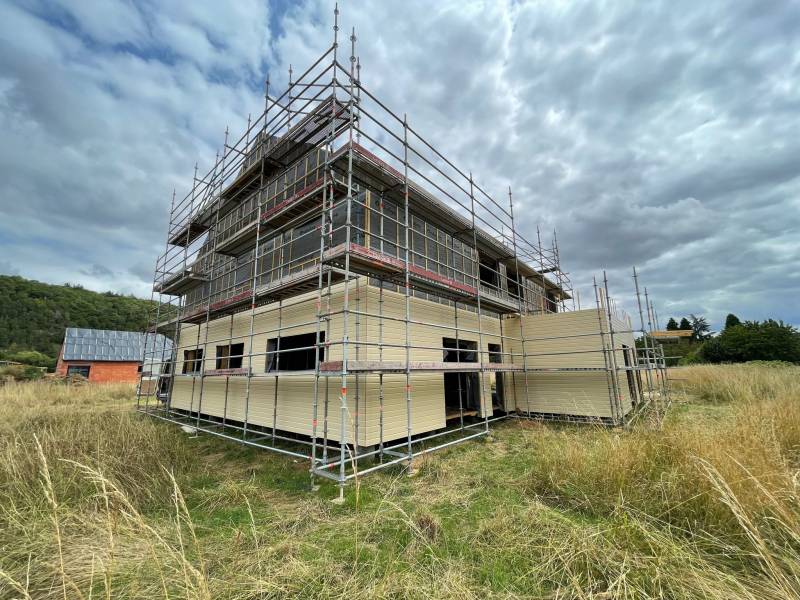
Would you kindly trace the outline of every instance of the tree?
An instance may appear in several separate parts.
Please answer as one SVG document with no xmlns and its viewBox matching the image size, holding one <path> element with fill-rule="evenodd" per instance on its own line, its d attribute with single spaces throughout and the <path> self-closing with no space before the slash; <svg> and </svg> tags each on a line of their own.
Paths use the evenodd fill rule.
<svg viewBox="0 0 800 600">
<path fill-rule="evenodd" d="M 737 325 L 741 325 L 741 321 L 735 314 L 729 313 L 726 318 L 725 323 L 724 329 L 726 330 Z"/>
<path fill-rule="evenodd" d="M 716 337 L 705 342 L 699 352 L 702 359 L 709 362 L 743 362 L 757 360 L 773 360 L 800 363 L 800 332 L 792 326 L 771 319 L 763 322 L 753 322 L 747 321 L 737 326 L 726 328 Z"/>
<path fill-rule="evenodd" d="M 52 366 L 59 351 L 66 327 L 77 327 L 137 331 L 142 331 L 147 327 L 150 312 L 155 306 L 149 301 L 126 296 L 101 294 L 82 289 L 75 285 L 65 286 L 51 285 L 14 276 L 0 275 L 0 352 L 5 360 L 12 360 L 39 366 Z"/>
<path fill-rule="evenodd" d="M 670 331 L 674 331 L 679 329 L 677 321 L 675 319 L 671 317 L 668 321 L 666 326 L 666 330 Z"/>
<path fill-rule="evenodd" d="M 690 317 L 690 328 L 692 331 L 692 338 L 697 341 L 702 341 L 710 337 L 710 327 L 707 321 L 704 317 L 698 317 L 693 314 Z"/>
<path fill-rule="evenodd" d="M 680 330 L 690 330 L 693 328 L 692 327 L 689 321 L 686 317 L 683 317 L 680 322 L 680 324 L 678 328 Z"/>
</svg>

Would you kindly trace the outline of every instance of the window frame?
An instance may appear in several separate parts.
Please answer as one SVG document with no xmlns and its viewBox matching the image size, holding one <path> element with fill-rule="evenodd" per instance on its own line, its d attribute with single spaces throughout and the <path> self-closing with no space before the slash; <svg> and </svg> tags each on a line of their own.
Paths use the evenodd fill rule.
<svg viewBox="0 0 800 600">
<path fill-rule="evenodd" d="M 242 368 L 243 363 L 244 343 L 240 342 L 216 346 L 215 365 L 215 369 L 220 370 L 235 369 Z"/>
<path fill-rule="evenodd" d="M 270 338 L 267 342 L 266 353 L 265 372 L 271 373 L 285 371 L 294 371 L 311 370 L 316 368 L 315 357 L 316 332 L 310 332 L 299 334 Z M 319 362 L 322 363 L 325 359 L 325 331 L 319 331 Z M 299 338 L 307 338 L 296 346 L 285 347 L 286 343 L 292 344 Z M 303 349 L 294 350 L 295 347 Z"/>
<path fill-rule="evenodd" d="M 73 375 L 77 374 L 89 379 L 91 371 L 91 365 L 67 365 L 67 376 Z M 85 370 L 85 375 L 83 371 L 83 370 Z"/>
<path fill-rule="evenodd" d="M 202 348 L 195 348 L 193 349 L 184 350 L 184 357 L 182 369 L 182 374 L 199 374 L 202 368 L 204 352 Z"/>
</svg>

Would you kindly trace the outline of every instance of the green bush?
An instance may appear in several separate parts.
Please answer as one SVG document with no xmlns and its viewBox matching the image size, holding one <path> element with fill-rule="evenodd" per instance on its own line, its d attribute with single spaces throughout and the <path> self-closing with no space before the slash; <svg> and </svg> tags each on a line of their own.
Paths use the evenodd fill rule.
<svg viewBox="0 0 800 600">
<path fill-rule="evenodd" d="M 12 352 L 10 351 L 0 352 L 0 360 L 5 360 L 22 363 L 28 365 L 39 367 L 45 367 L 49 370 L 54 370 L 58 359 L 53 358 L 35 350 L 22 350 Z"/>
<path fill-rule="evenodd" d="M 20 381 L 29 381 L 42 378 L 44 374 L 42 370 L 34 366 L 28 365 L 9 365 L 0 367 L 0 380 L 9 379 Z"/>
<path fill-rule="evenodd" d="M 718 363 L 730 362 L 735 363 L 754 361 L 783 361 L 791 363 L 800 363 L 800 332 L 790 325 L 770 319 L 762 322 L 750 321 L 727 328 L 718 336 L 706 341 L 700 349 L 698 354 L 705 362 Z"/>
<path fill-rule="evenodd" d="M 677 364 L 681 366 L 700 364 L 704 362 L 704 361 L 700 355 L 700 351 L 702 346 L 695 348 L 679 359 Z"/>
</svg>

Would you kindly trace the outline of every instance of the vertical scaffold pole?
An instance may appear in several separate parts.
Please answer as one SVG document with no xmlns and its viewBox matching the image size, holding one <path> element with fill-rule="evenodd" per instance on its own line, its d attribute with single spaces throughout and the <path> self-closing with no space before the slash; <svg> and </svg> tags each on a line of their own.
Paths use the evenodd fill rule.
<svg viewBox="0 0 800 600">
<path fill-rule="evenodd" d="M 475 256 L 475 263 L 477 288 L 477 316 L 479 340 L 478 345 L 479 378 L 480 384 L 480 402 L 482 413 L 484 420 L 484 429 L 487 434 L 489 429 L 488 421 L 490 408 L 486 406 L 485 373 L 483 332 L 482 323 L 481 288 L 480 279 L 480 255 L 478 249 L 473 176 L 470 170 L 469 176 L 471 208 L 471 221 L 473 237 L 473 245 Z"/>
<path fill-rule="evenodd" d="M 637 302 L 638 311 L 640 319 L 640 331 L 642 335 L 642 342 L 644 346 L 644 352 L 646 360 L 646 367 L 645 371 L 648 389 L 648 401 L 653 401 L 655 410 L 657 417 L 659 413 L 658 403 L 655 397 L 653 383 L 649 336 L 645 329 L 645 323 L 643 311 L 637 270 L 635 266 L 633 268 L 633 277 Z"/>
<path fill-rule="evenodd" d="M 454 300 L 453 302 L 454 306 L 454 319 L 456 342 L 456 362 L 461 363 L 461 354 L 458 319 L 458 302 Z M 462 374 L 459 370 L 457 374 L 458 380 L 458 391 L 459 411 L 460 427 L 463 431 L 464 425 L 463 399 L 462 390 Z"/>
<path fill-rule="evenodd" d="M 383 365 L 384 353 L 384 291 L 385 283 L 383 279 L 379 279 L 379 291 L 378 306 L 379 310 L 378 325 L 379 338 L 378 343 L 379 364 Z M 379 463 L 383 463 L 384 455 L 384 373 L 382 368 L 379 373 Z M 381 253 L 385 252 L 384 241 L 384 214 L 385 210 L 384 201 L 384 194 L 382 190 L 379 199 L 379 234 L 380 238 L 379 243 Z M 357 72 L 360 81 L 360 62 L 357 62 Z M 396 232 L 396 224 L 392 223 L 392 227 Z M 396 218 L 397 213 L 395 208 L 394 214 Z M 357 141 L 360 134 L 357 131 Z M 360 99 L 360 87 L 359 89 L 359 101 Z M 395 246 L 395 256 L 397 251 Z"/>
<path fill-rule="evenodd" d="M 539 256 L 540 273 L 542 282 L 541 303 L 541 312 L 544 313 L 548 312 L 547 310 L 549 299 L 547 295 L 547 287 L 545 275 L 546 270 L 544 254 L 542 246 L 540 228 L 537 224 L 537 248 Z M 557 306 L 553 305 L 553 312 L 557 312 Z"/>
<path fill-rule="evenodd" d="M 524 295 L 519 268 L 518 254 L 514 216 L 513 203 L 513 197 L 511 187 L 509 186 L 508 193 L 510 212 L 513 248 L 514 254 L 517 290 L 518 294 L 519 325 L 520 341 L 522 349 L 523 361 L 523 367 L 527 413 L 530 418 L 531 413 L 530 408 L 530 399 L 528 375 L 527 353 L 525 345 L 525 340 L 524 329 L 522 321 L 524 315 L 522 296 Z M 516 399 L 516 388 L 515 390 L 515 401 Z"/>
<path fill-rule="evenodd" d="M 179 296 L 174 313 L 168 310 L 168 318 L 174 318 L 175 322 L 173 342 L 173 346 L 170 353 L 171 363 L 169 374 L 170 377 L 167 388 L 167 397 L 165 401 L 166 415 L 171 416 L 172 397 L 175 380 L 177 364 L 177 356 L 180 337 L 180 321 L 182 314 L 184 303 L 183 296 Z M 187 254 L 189 245 L 188 234 L 188 226 L 187 228 L 187 242 L 184 251 L 184 257 L 183 268 L 188 270 L 187 260 L 188 260 Z M 163 362 L 164 352 L 166 348 L 166 336 L 164 336 L 163 345 L 161 356 Z M 172 202 L 174 208 L 176 192 L 173 188 Z M 158 334 L 157 330 L 158 318 L 156 322 L 154 345 Z M 192 212 L 190 202 L 189 217 L 189 221 L 191 220 Z M 159 371 L 163 370 L 160 366 Z"/>
<path fill-rule="evenodd" d="M 657 353 L 654 353 L 654 360 L 659 372 L 659 384 L 661 396 L 664 400 L 662 408 L 667 408 L 669 401 L 667 394 L 667 378 L 665 361 L 661 358 L 658 357 Z M 647 288 L 645 286 L 644 291 L 645 301 L 648 314 L 648 325 L 651 336 L 653 340 L 652 332 L 653 334 L 655 316 L 653 304 L 649 297 Z M 657 349 L 654 345 L 654 350 Z"/>
<path fill-rule="evenodd" d="M 352 166 L 354 115 L 357 108 L 355 93 L 355 72 L 356 64 L 355 49 L 356 41 L 355 28 L 353 27 L 350 38 L 351 46 L 349 84 L 349 116 L 350 120 L 349 143 L 348 188 L 352 177 Z M 354 435 L 353 446 L 353 466 L 357 471 L 360 440 L 359 430 L 361 411 L 360 382 L 360 376 L 357 372 L 354 376 L 355 390 L 355 409 L 353 413 L 354 424 L 353 431 Z M 357 280 L 355 290 L 356 294 L 355 301 L 356 306 L 355 321 L 355 357 L 357 361 L 360 356 L 360 342 L 361 306 L 362 286 L 360 280 Z M 364 221 L 363 225 L 365 230 L 369 212 L 367 205 L 367 197 L 366 192 L 362 196 Z M 357 231 L 356 236 L 364 238 L 362 243 L 366 243 L 366 231 Z M 352 191 L 350 194 L 352 204 Z M 348 236 L 348 248 L 350 237 Z"/>
<path fill-rule="evenodd" d="M 214 213 L 214 225 L 209 231 L 209 236 L 213 236 L 210 266 L 210 273 L 209 280 L 212 281 L 214 277 L 214 269 L 216 265 L 216 247 L 219 240 L 219 217 L 221 202 L 221 193 L 224 177 L 224 170 L 229 128 L 226 126 L 221 169 L 217 170 L 220 165 L 219 151 L 217 153 L 213 178 L 208 184 L 209 189 L 212 183 L 219 188 L 214 199 L 215 208 Z M 206 377 L 205 372 L 206 354 L 208 339 L 208 333 L 211 317 L 211 285 L 209 291 L 209 299 L 206 307 L 204 339 L 203 344 L 203 360 L 199 374 L 200 384 L 196 422 L 196 434 L 200 427 L 202 404 Z"/>
<path fill-rule="evenodd" d="M 618 378 L 618 369 L 616 351 L 611 304 L 608 288 L 608 282 L 605 269 L 603 272 L 603 282 L 604 284 L 606 312 L 608 321 L 609 335 L 611 347 L 611 358 L 612 378 L 614 382 L 615 392 L 615 401 L 617 409 L 617 424 L 621 424 L 624 419 L 622 404 L 622 394 Z"/>
<path fill-rule="evenodd" d="M 269 89 L 270 81 L 268 75 L 265 81 L 265 102 L 263 116 L 264 121 L 259 139 L 255 140 L 253 151 L 260 161 L 260 174 L 259 187 L 257 192 L 256 217 L 256 238 L 253 253 L 253 264 L 251 274 L 251 286 L 250 319 L 248 337 L 248 370 L 246 384 L 244 407 L 243 438 L 246 437 L 249 419 L 249 411 L 252 388 L 252 379 L 254 374 L 253 361 L 253 342 L 255 330 L 255 314 L 259 273 L 258 267 L 259 253 L 261 246 L 261 222 L 262 208 L 265 204 L 265 190 L 266 186 L 265 171 L 267 148 L 267 123 L 269 111 Z M 248 115 L 248 136 L 245 148 L 249 148 L 249 134 L 251 123 L 250 115 Z"/>
<path fill-rule="evenodd" d="M 331 96 L 330 127 L 328 131 L 328 137 L 325 147 L 325 159 L 324 172 L 325 188 L 323 192 L 323 210 L 329 211 L 327 217 L 327 231 L 323 231 L 323 235 L 328 237 L 328 248 L 332 248 L 334 239 L 335 180 L 331 160 L 334 150 L 334 138 L 336 118 L 337 114 L 336 109 L 337 84 L 338 24 L 338 1 L 334 9 L 333 43 L 332 48 L 333 54 L 331 68 Z M 323 468 L 327 468 L 328 454 L 329 420 L 330 380 L 334 373 L 325 374 L 325 389 L 323 415 L 323 453 L 322 458 Z M 326 327 L 324 347 L 327 352 L 331 346 L 331 322 L 332 270 L 328 267 L 327 272 L 326 299 L 326 310 L 325 317 Z M 344 501 L 343 484 L 339 485 L 339 500 Z M 324 245 L 320 259 L 324 261 Z"/>
<path fill-rule="evenodd" d="M 403 115 L 403 143 L 404 155 L 403 160 L 404 170 L 403 174 L 404 190 L 404 221 L 405 233 L 404 272 L 405 294 L 405 338 L 404 342 L 405 348 L 405 393 L 407 417 L 407 442 L 408 468 L 410 475 L 413 471 L 412 432 L 412 405 L 410 371 L 410 257 L 410 240 L 409 235 L 410 223 L 409 200 L 408 170 L 409 166 L 408 143 L 408 131 L 407 114 Z"/>
<path fill-rule="evenodd" d="M 149 335 L 149 323 L 148 329 L 145 333 L 144 339 L 142 371 L 137 392 L 137 409 L 141 408 L 141 402 L 142 382 L 147 362 L 147 354 Z M 171 199 L 170 214 L 170 223 L 168 227 L 167 238 L 164 255 L 165 267 L 169 250 L 169 240 L 171 236 L 172 224 L 174 219 L 175 201 L 176 194 L 174 188 Z M 156 307 L 153 325 L 153 348 L 155 349 L 155 343 L 158 333 L 158 324 L 160 320 L 161 307 L 163 303 L 163 295 L 160 291 L 158 294 L 159 298 Z M 156 284 L 159 272 L 158 259 L 154 274 L 154 283 L 151 290 L 151 303 L 154 302 Z M 145 399 L 144 413 L 149 412 L 149 389 Z M 155 366 L 155 350 L 151 361 L 151 382 L 152 380 L 152 371 Z M 154 393 L 157 398 L 159 378 L 157 375 L 156 380 Z M 163 367 L 160 361 L 158 367 L 159 375 Z"/>
<path fill-rule="evenodd" d="M 323 285 L 324 267 L 325 239 L 327 227 L 326 221 L 328 196 L 328 170 L 323 168 L 323 187 L 322 206 L 319 229 L 320 233 L 320 244 L 319 248 L 317 293 L 316 308 L 315 353 L 315 368 L 312 413 L 312 449 L 310 470 L 311 488 L 315 489 L 314 471 L 317 463 L 319 388 L 319 383 L 321 372 L 321 358 L 324 351 L 321 347 L 322 294 Z"/>
<path fill-rule="evenodd" d="M 350 121 L 348 131 L 348 159 L 346 197 L 345 246 L 344 281 L 342 317 L 343 317 L 342 360 L 340 407 L 340 452 L 339 475 L 339 499 L 344 500 L 344 491 L 348 437 L 348 363 L 349 341 L 349 314 L 350 278 L 350 256 L 352 213 L 352 191 L 353 141 L 353 106 L 352 91 L 353 79 L 351 74 L 350 81 L 350 91 L 351 95 L 348 101 L 349 117 Z M 353 41 L 355 39 L 355 35 L 351 35 Z M 334 81 L 334 86 L 338 85 Z"/>
<path fill-rule="evenodd" d="M 202 359 L 198 361 L 198 352 L 200 352 L 201 327 L 199 323 L 196 325 L 197 331 L 195 342 L 195 359 L 192 364 L 191 378 L 192 382 L 189 409 L 189 414 L 192 414 L 194 407 L 195 390 L 197 386 L 198 375 L 201 371 L 206 358 L 205 345 L 202 351 Z M 198 182 L 197 176 L 198 166 L 197 162 L 195 163 L 191 206 L 193 207 L 196 197 L 196 193 Z M 211 284 L 212 271 L 208 270 L 209 275 L 208 290 L 206 297 L 201 291 L 199 302 L 200 301 L 201 306 L 203 302 L 210 302 Z M 204 265 L 205 255 L 200 255 L 198 250 L 198 258 L 199 268 L 205 271 L 207 262 Z M 193 209 L 190 210 L 190 222 Z M 187 245 L 188 243 L 188 232 L 187 234 Z"/>
<path fill-rule="evenodd" d="M 379 462 L 382 463 L 384 455 L 384 404 L 385 400 L 384 395 L 384 374 L 382 369 L 379 374 Z M 384 326 L 383 322 L 384 298 L 384 282 L 382 279 L 378 281 L 380 285 L 379 292 L 379 321 L 378 325 L 379 331 L 379 363 L 383 364 L 383 352 Z M 383 211 L 383 203 L 381 199 L 381 211 Z"/>
<path fill-rule="evenodd" d="M 278 411 L 278 391 L 280 376 L 281 343 L 283 320 L 283 299 L 281 298 L 278 303 L 278 323 L 275 362 L 275 374 L 274 379 L 273 402 L 272 425 L 271 431 L 272 445 L 275 446 L 276 440 L 277 421 Z M 281 258 L 283 255 L 283 246 L 281 249 Z M 285 264 L 282 258 L 279 264 Z"/>
<path fill-rule="evenodd" d="M 556 229 L 553 229 L 553 250 L 557 276 L 557 280 L 559 288 L 559 293 L 561 309 L 562 313 L 566 311 L 566 305 L 564 295 L 564 274 L 561 269 L 560 260 L 560 252 L 558 244 Z M 574 309 L 574 297 L 573 299 L 573 311 Z"/>
<path fill-rule="evenodd" d="M 605 370 L 606 374 L 609 397 L 611 418 L 615 421 L 615 404 L 616 386 L 612 374 L 612 370 L 610 364 L 605 337 L 603 321 L 603 304 L 601 301 L 601 294 L 595 277 L 593 277 L 593 286 L 595 295 L 599 328 L 599 333 Z"/>
</svg>

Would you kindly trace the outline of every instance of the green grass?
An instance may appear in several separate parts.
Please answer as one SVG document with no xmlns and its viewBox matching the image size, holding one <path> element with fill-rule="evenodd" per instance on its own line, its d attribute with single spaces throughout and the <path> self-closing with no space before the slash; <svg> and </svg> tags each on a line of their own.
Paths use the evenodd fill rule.
<svg viewBox="0 0 800 600">
<path fill-rule="evenodd" d="M 677 371 L 678 401 L 661 427 L 647 419 L 628 431 L 516 421 L 500 423 L 489 440 L 461 445 L 427 456 L 412 479 L 398 469 L 371 475 L 348 489 L 343 507 L 329 502 L 338 492 L 326 481 L 317 493 L 310 493 L 307 463 L 231 444 L 209 436 L 189 437 L 174 426 L 143 418 L 132 411 L 132 392 L 126 387 L 80 387 L 34 382 L 0 387 L 0 598 L 256 598 L 311 597 L 386 598 L 491 597 L 595 598 L 800 598 L 800 368 L 732 367 L 687 367 Z"/>
</svg>

